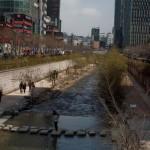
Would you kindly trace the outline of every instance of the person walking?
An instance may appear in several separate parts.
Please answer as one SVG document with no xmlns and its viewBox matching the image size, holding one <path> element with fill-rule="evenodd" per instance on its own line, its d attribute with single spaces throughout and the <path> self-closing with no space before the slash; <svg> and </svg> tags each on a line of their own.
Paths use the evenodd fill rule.
<svg viewBox="0 0 150 150">
<path fill-rule="evenodd" d="M 23 85 L 23 90 L 25 94 L 26 91 L 26 82 L 24 82 Z"/>
<path fill-rule="evenodd" d="M 32 83 L 30 79 L 28 82 L 29 92 L 31 92 L 32 87 Z"/>
<path fill-rule="evenodd" d="M 0 89 L 0 102 L 1 104 L 3 94 L 2 89 Z"/>
<path fill-rule="evenodd" d="M 35 83 L 33 81 L 31 84 L 31 88 L 35 88 Z"/>
<path fill-rule="evenodd" d="M 20 93 L 22 93 L 23 87 L 23 82 L 21 81 L 19 85 Z"/>
<path fill-rule="evenodd" d="M 53 111 L 53 115 L 54 127 L 57 132 L 58 130 L 58 125 L 59 115 L 54 109 Z"/>
</svg>

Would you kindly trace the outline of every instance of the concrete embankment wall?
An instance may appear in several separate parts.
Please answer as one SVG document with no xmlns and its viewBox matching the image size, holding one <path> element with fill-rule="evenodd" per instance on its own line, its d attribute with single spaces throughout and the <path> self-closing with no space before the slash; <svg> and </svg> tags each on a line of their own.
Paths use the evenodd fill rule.
<svg viewBox="0 0 150 150">
<path fill-rule="evenodd" d="M 16 69 L 11 70 L 3 71 L 0 72 L 0 86 L 3 90 L 3 92 L 4 94 L 9 93 L 19 88 L 19 84 L 20 80 L 24 79 L 28 76 L 33 79 L 38 81 L 46 77 L 49 72 L 55 70 L 62 71 L 66 69 L 67 67 L 71 67 L 73 64 L 71 60 L 66 60 L 64 61 L 56 62 L 47 64 L 43 64 L 35 66 L 27 67 Z"/>
</svg>

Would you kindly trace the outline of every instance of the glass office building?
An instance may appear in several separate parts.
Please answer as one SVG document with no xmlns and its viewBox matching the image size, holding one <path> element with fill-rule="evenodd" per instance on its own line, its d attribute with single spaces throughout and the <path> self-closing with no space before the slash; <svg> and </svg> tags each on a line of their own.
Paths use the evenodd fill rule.
<svg viewBox="0 0 150 150">
<path fill-rule="evenodd" d="M 31 8 L 30 2 L 31 4 L 31 0 L 0 0 L 0 15 L 2 15 L 6 13 L 22 13 L 28 15 L 32 14 L 31 13 L 31 9 L 30 6 Z"/>
<path fill-rule="evenodd" d="M 150 38 L 150 1 L 148 0 L 116 0 L 115 9 L 115 28 L 114 26 L 115 34 L 115 39 L 114 41 L 116 45 L 122 45 L 123 47 L 132 46 L 142 45 L 147 44 Z"/>
</svg>

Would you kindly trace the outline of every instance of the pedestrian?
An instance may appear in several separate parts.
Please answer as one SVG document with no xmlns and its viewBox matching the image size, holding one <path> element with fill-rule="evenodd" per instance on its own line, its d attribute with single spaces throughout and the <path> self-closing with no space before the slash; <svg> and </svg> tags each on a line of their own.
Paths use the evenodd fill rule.
<svg viewBox="0 0 150 150">
<path fill-rule="evenodd" d="M 22 93 L 23 87 L 23 82 L 21 81 L 19 85 L 20 93 Z"/>
<path fill-rule="evenodd" d="M 31 84 L 32 89 L 33 88 L 35 88 L 35 83 L 33 81 Z"/>
<path fill-rule="evenodd" d="M 58 125 L 59 115 L 54 109 L 53 112 L 53 118 L 55 130 L 58 131 Z"/>
<path fill-rule="evenodd" d="M 1 104 L 3 94 L 2 89 L 0 89 L 0 102 Z"/>
<path fill-rule="evenodd" d="M 23 90 L 25 94 L 26 91 L 26 82 L 24 82 L 23 85 Z"/>
<path fill-rule="evenodd" d="M 31 92 L 32 87 L 32 83 L 30 79 L 28 82 L 29 92 Z"/>
</svg>

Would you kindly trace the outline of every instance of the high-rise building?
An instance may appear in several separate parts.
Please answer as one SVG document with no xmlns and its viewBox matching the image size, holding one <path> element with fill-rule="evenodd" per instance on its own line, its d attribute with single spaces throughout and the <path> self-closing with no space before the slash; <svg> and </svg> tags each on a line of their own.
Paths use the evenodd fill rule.
<svg viewBox="0 0 150 150">
<path fill-rule="evenodd" d="M 99 49 L 100 45 L 100 29 L 98 28 L 92 28 L 91 34 L 92 46 L 93 49 Z"/>
<path fill-rule="evenodd" d="M 0 24 L 4 26 L 10 27 L 14 30 L 18 32 L 24 33 L 31 34 L 36 31 L 36 28 L 37 27 L 33 26 L 37 24 L 36 19 L 37 18 L 32 15 L 33 14 L 35 14 L 33 3 L 33 0 L 0 0 Z M 34 13 L 33 12 L 34 10 Z"/>
<path fill-rule="evenodd" d="M 47 0 L 47 15 L 51 18 L 52 24 L 53 26 L 57 27 L 59 31 L 61 31 L 61 27 L 60 12 L 60 0 Z"/>
<path fill-rule="evenodd" d="M 115 0 L 115 14 L 114 29 L 114 42 L 117 46 L 122 47 L 123 37 L 122 33 L 123 25 L 123 0 Z"/>
<path fill-rule="evenodd" d="M 148 0 L 116 0 L 115 15 L 115 26 L 114 30 L 115 34 L 114 39 L 115 44 L 121 47 L 122 46 L 126 47 L 127 46 L 132 46 L 143 45 L 147 43 L 150 38 L 150 1 Z"/>
</svg>

